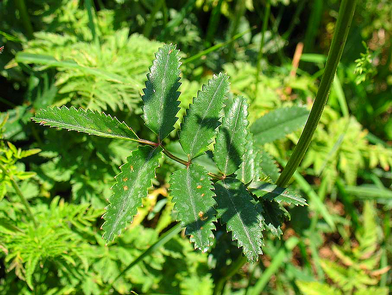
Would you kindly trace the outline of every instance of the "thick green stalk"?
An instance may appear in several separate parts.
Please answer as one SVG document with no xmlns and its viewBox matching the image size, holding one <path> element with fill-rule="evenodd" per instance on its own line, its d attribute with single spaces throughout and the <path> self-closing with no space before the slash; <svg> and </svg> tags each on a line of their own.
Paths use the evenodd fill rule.
<svg viewBox="0 0 392 295">
<path fill-rule="evenodd" d="M 156 242 L 147 249 L 139 256 L 135 259 L 120 273 L 115 278 L 108 286 L 105 291 L 107 292 L 111 290 L 115 282 L 121 277 L 129 270 L 157 250 L 180 232 L 182 228 L 181 223 L 179 223 L 176 225 L 159 238 Z"/>
<path fill-rule="evenodd" d="M 147 38 L 149 38 L 151 33 L 153 24 L 155 20 L 156 14 L 159 11 L 163 4 L 164 0 L 156 0 L 153 9 L 145 26 L 143 31 L 143 35 Z"/>
<path fill-rule="evenodd" d="M 30 18 L 27 11 L 26 4 L 24 0 L 16 0 L 16 5 L 19 11 L 20 17 L 21 20 L 26 31 L 26 36 L 29 40 L 34 38 L 33 34 L 34 32 Z"/>
<path fill-rule="evenodd" d="M 267 0 L 263 20 L 263 24 L 261 34 L 261 39 L 259 51 L 257 60 L 256 79 L 256 90 L 255 92 L 257 96 L 257 94 L 259 79 L 260 74 L 261 62 L 263 56 L 263 52 L 265 41 L 265 33 L 267 28 L 269 16 L 270 16 L 270 9 L 271 5 L 270 4 L 270 0 Z"/>
<path fill-rule="evenodd" d="M 357 0 L 343 0 L 340 9 L 336 27 L 323 76 L 317 93 L 316 98 L 307 122 L 296 147 L 295 148 L 293 153 L 278 180 L 277 185 L 281 187 L 287 186 L 292 176 L 302 160 L 308 148 L 319 121 L 322 113 L 327 102 L 330 87 L 336 72 L 337 67 L 342 55 L 349 31 L 354 13 Z"/>
</svg>

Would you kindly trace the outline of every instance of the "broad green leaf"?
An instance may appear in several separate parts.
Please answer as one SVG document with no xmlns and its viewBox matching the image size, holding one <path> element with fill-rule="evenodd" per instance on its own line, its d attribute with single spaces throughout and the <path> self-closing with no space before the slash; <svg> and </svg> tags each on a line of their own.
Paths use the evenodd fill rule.
<svg viewBox="0 0 392 295">
<path fill-rule="evenodd" d="M 139 138 L 131 128 L 127 126 L 125 122 L 121 122 L 115 117 L 98 112 L 97 111 L 80 109 L 78 110 L 74 107 L 68 108 L 64 106 L 60 108 L 52 108 L 42 109 L 36 112 L 35 117 L 31 118 L 36 122 L 41 124 L 41 125 L 81 132 L 102 137 L 113 138 L 137 141 Z"/>
<path fill-rule="evenodd" d="M 171 177 L 170 186 L 175 204 L 175 208 L 178 212 L 179 219 L 186 228 L 186 234 L 191 236 L 191 241 L 195 243 L 195 246 L 205 252 L 211 246 L 214 236 L 212 232 L 215 228 L 214 221 L 216 222 L 214 206 L 217 204 L 213 198 L 214 194 L 211 190 L 213 187 L 208 177 L 208 173 L 203 167 L 196 164 L 193 164 L 186 168 L 175 172 Z"/>
<path fill-rule="evenodd" d="M 157 51 L 157 54 L 149 73 L 147 76 L 146 88 L 143 90 L 144 94 L 142 98 L 144 103 L 144 113 L 143 118 L 148 128 L 158 135 L 159 140 L 162 140 L 174 129 L 174 125 L 178 119 L 176 116 L 179 110 L 179 103 L 178 98 L 181 93 L 177 91 L 180 85 L 180 62 L 179 51 L 175 49 L 175 45 L 165 45 Z"/>
<path fill-rule="evenodd" d="M 261 170 L 261 174 L 264 174 L 264 180 L 266 180 L 270 179 L 274 182 L 276 182 L 279 177 L 280 173 L 279 174 L 279 169 L 276 163 L 272 157 L 269 153 L 263 150 L 260 151 L 261 159 L 261 165 L 260 163 Z"/>
<path fill-rule="evenodd" d="M 262 245 L 262 230 L 261 223 L 262 219 L 261 212 L 258 211 L 252 197 L 245 187 L 239 180 L 227 178 L 227 179 L 219 181 L 214 185 L 216 196 L 218 217 L 221 218 L 222 222 L 227 224 L 228 230 L 232 231 L 234 240 L 238 240 L 239 246 L 243 247 L 244 254 L 250 261 L 254 261 L 258 260 L 258 255 L 262 253 L 261 247 Z"/>
<path fill-rule="evenodd" d="M 215 147 L 214 156 L 215 161 L 220 171 L 227 175 L 234 173 L 239 167 L 241 165 L 243 156 L 245 152 L 246 141 L 244 139 L 246 138 L 248 121 L 247 122 L 248 108 L 246 99 L 242 97 L 239 97 L 235 99 L 229 99 L 225 108 L 225 115 L 222 124 L 219 129 L 219 133 L 218 133 Z"/>
<path fill-rule="evenodd" d="M 147 196 L 147 190 L 151 185 L 151 181 L 155 175 L 155 169 L 158 167 L 161 156 L 161 148 L 159 147 L 153 149 L 146 146 L 140 148 L 132 153 L 127 159 L 127 163 L 121 166 L 121 173 L 116 176 L 116 184 L 112 187 L 113 193 L 110 199 L 110 203 L 107 207 L 107 212 L 103 215 L 105 222 L 102 227 L 104 231 L 103 238 L 108 242 L 112 241 L 116 235 L 119 235 L 126 225 L 132 221 L 133 217 L 137 212 L 138 207 L 142 205 L 142 198 Z"/>
<path fill-rule="evenodd" d="M 229 88 L 228 76 L 219 73 L 219 76 L 215 76 L 209 80 L 208 84 L 203 86 L 202 90 L 198 92 L 197 98 L 194 99 L 193 104 L 191 104 L 183 123 L 180 135 L 180 142 L 186 154 L 188 154 L 191 159 L 203 152 L 212 141 L 216 133 L 216 129 L 220 124 L 221 111 L 223 107 L 223 102 Z"/>
<path fill-rule="evenodd" d="M 257 150 L 256 151 L 254 147 L 253 136 L 252 132 L 247 134 L 245 152 L 243 157 L 243 161 L 239 169 L 236 174 L 238 179 L 242 181 L 245 185 L 253 180 L 258 180 L 260 176 L 260 167 L 261 157 Z"/>
<path fill-rule="evenodd" d="M 308 118 L 309 112 L 306 108 L 297 106 L 287 107 L 278 109 L 270 112 L 265 115 L 254 122 L 250 128 L 250 131 L 254 134 L 255 144 L 261 145 L 275 141 L 275 140 L 284 138 L 286 135 L 291 133 L 304 126 Z"/>
<path fill-rule="evenodd" d="M 262 203 L 263 211 L 263 220 L 262 222 L 267 229 L 274 235 L 279 238 L 283 233 L 281 229 L 281 227 L 285 219 L 285 217 L 289 217 L 289 215 L 287 211 L 282 206 L 275 202 L 266 201 Z"/>
<path fill-rule="evenodd" d="M 275 201 L 279 203 L 283 202 L 297 206 L 299 205 L 303 206 L 307 205 L 306 200 L 297 194 L 293 192 L 287 188 L 282 188 L 270 183 L 266 182 L 254 182 L 249 187 L 251 192 L 260 198 L 270 201 Z"/>
</svg>

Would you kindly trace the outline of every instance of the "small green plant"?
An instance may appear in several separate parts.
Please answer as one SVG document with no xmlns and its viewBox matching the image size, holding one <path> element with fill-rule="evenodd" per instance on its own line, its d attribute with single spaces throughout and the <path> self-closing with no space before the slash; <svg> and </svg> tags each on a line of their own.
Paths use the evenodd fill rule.
<svg viewBox="0 0 392 295">
<path fill-rule="evenodd" d="M 227 75 L 221 73 L 208 81 L 191 104 L 183 120 L 179 134 L 179 140 L 183 152 L 175 155 L 166 148 L 165 139 L 174 129 L 179 111 L 180 63 L 179 52 L 174 45 L 164 45 L 158 52 L 148 75 L 143 97 L 143 118 L 146 125 L 156 136 L 157 140 L 153 141 L 140 138 L 126 123 L 100 112 L 66 107 L 43 109 L 37 112 L 33 120 L 43 125 L 82 132 L 103 137 L 134 141 L 142 145 L 130 155 L 117 176 L 110 202 L 103 217 L 105 221 L 102 227 L 104 231 L 103 238 L 110 243 L 133 221 L 133 217 L 141 205 L 164 154 L 185 167 L 171 174 L 170 188 L 178 218 L 181 222 L 195 247 L 204 251 L 213 246 L 215 223 L 219 218 L 233 234 L 233 239 L 237 240 L 245 255 L 251 261 L 255 261 L 261 253 L 263 231 L 268 230 L 280 236 L 280 226 L 287 212 L 281 204 L 307 205 L 303 198 L 294 194 L 290 191 L 259 180 L 268 179 L 269 171 L 261 171 L 259 160 L 260 155 L 255 148 L 251 131 L 256 134 L 257 140 L 261 136 L 266 137 L 265 142 L 283 137 L 304 124 L 303 115 L 308 110 L 297 107 L 264 117 L 255 122 L 249 130 L 248 121 L 248 105 L 244 97 L 230 97 L 229 92 L 229 84 Z M 206 159 L 214 161 L 210 172 L 202 165 Z M 294 120 L 298 116 L 303 116 L 298 121 Z"/>
</svg>

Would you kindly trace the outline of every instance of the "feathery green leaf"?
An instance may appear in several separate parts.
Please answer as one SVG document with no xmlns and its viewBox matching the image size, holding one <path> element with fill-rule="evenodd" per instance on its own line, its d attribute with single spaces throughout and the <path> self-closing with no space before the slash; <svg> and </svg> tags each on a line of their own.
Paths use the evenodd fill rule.
<svg viewBox="0 0 392 295">
<path fill-rule="evenodd" d="M 254 122 L 250 128 L 250 130 L 254 135 L 254 137 L 256 144 L 261 145 L 275 141 L 275 140 L 284 138 L 286 135 L 291 133 L 304 126 L 308 117 L 309 112 L 306 108 L 297 106 L 287 107 L 278 109 L 270 112 L 265 115 Z"/>
<path fill-rule="evenodd" d="M 237 99 L 229 99 L 225 108 L 225 115 L 222 124 L 219 129 L 219 133 L 218 133 L 215 147 L 214 156 L 215 161 L 220 171 L 227 175 L 234 173 L 238 169 L 242 162 L 245 149 L 246 141 L 243 139 L 246 138 L 248 121 L 247 122 L 248 108 L 246 99 L 242 97 L 238 97 Z"/>
<path fill-rule="evenodd" d="M 262 254 L 261 245 L 262 247 L 262 230 L 261 225 L 262 217 L 260 212 L 256 208 L 256 206 L 252 197 L 245 187 L 239 180 L 227 178 L 227 179 L 219 181 L 215 184 L 215 190 L 216 196 L 218 217 L 221 218 L 222 222 L 227 224 L 227 229 L 233 232 L 233 238 L 239 241 L 238 242 L 239 246 L 243 247 L 244 255 L 251 261 L 256 261 L 259 254 Z"/>
<path fill-rule="evenodd" d="M 116 176 L 116 183 L 113 187 L 113 194 L 110 199 L 110 203 L 107 207 L 107 212 L 103 215 L 105 222 L 102 227 L 104 231 L 103 238 L 108 242 L 112 241 L 117 234 L 118 236 L 128 223 L 132 221 L 133 217 L 137 212 L 138 207 L 142 205 L 142 198 L 147 196 L 147 190 L 151 185 L 151 181 L 155 175 L 155 170 L 158 166 L 161 155 L 161 148 L 157 147 L 153 149 L 147 146 L 140 148 L 132 153 L 127 159 L 127 163 L 121 166 L 121 173 Z"/>
<path fill-rule="evenodd" d="M 293 192 L 287 188 L 282 188 L 270 183 L 266 182 L 253 182 L 249 187 L 251 192 L 260 198 L 270 201 L 275 201 L 279 203 L 283 202 L 297 206 L 303 206 L 307 205 L 306 200 L 297 194 Z"/>
<path fill-rule="evenodd" d="M 214 221 L 216 222 L 214 206 L 217 204 L 213 198 L 214 194 L 211 190 L 213 187 L 208 177 L 208 173 L 203 167 L 196 164 L 193 164 L 186 168 L 175 172 L 171 177 L 170 185 L 173 196 L 173 202 L 175 202 L 175 208 L 178 212 L 179 218 L 186 228 L 186 234 L 191 236 L 191 241 L 195 242 L 195 246 L 203 251 L 207 251 L 210 246 L 211 246 L 214 236 L 212 232 L 215 228 Z"/>
<path fill-rule="evenodd" d="M 137 141 L 139 139 L 135 132 L 123 122 L 121 123 L 117 118 L 96 111 L 79 109 L 78 111 L 75 107 L 68 108 L 64 106 L 60 108 L 48 108 L 39 110 L 32 119 L 33 120 L 41 125 L 59 128 L 86 133 L 102 137 L 113 138 Z"/>
<path fill-rule="evenodd" d="M 144 103 L 144 113 L 143 117 L 147 127 L 149 128 L 158 135 L 159 140 L 163 140 L 174 128 L 174 125 L 178 119 L 176 116 L 179 110 L 179 103 L 178 98 L 181 93 L 177 91 L 180 85 L 180 62 L 179 51 L 175 49 L 175 45 L 165 45 L 157 51 L 157 54 L 149 73 L 147 76 L 146 88 L 143 90 L 144 94 L 142 98 Z"/>
<path fill-rule="evenodd" d="M 211 79 L 209 81 L 207 85 L 203 85 L 202 90 L 198 92 L 197 98 L 194 99 L 193 103 L 190 107 L 185 118 L 180 135 L 180 142 L 185 152 L 192 158 L 197 156 L 207 148 L 207 147 L 212 141 L 216 133 L 216 129 L 220 124 L 220 114 L 223 107 L 223 102 L 229 88 L 228 76 L 219 73 L 219 76 L 215 76 Z"/>
</svg>

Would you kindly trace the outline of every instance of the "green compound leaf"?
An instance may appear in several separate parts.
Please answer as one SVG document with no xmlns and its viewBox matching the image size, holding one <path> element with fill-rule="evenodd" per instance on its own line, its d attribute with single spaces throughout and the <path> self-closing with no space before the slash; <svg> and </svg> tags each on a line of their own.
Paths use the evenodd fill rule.
<svg viewBox="0 0 392 295">
<path fill-rule="evenodd" d="M 260 151 L 261 160 L 260 169 L 261 167 L 261 172 L 263 180 L 272 180 L 272 182 L 276 182 L 279 177 L 280 174 L 279 169 L 275 161 L 269 153 L 263 150 Z"/>
<path fill-rule="evenodd" d="M 112 241 L 116 235 L 120 235 L 121 231 L 125 228 L 127 224 L 131 222 L 138 209 L 142 204 L 142 198 L 147 196 L 147 190 L 151 185 L 151 181 L 155 175 L 155 169 L 158 167 L 161 156 L 161 148 L 159 147 L 153 149 L 146 146 L 140 148 L 132 153 L 127 159 L 127 163 L 121 166 L 121 173 L 116 176 L 116 184 L 112 187 L 113 193 L 110 199 L 110 204 L 106 207 L 107 211 L 103 216 L 105 222 L 102 227 L 104 231 L 103 238 L 108 242 Z"/>
<path fill-rule="evenodd" d="M 245 187 L 238 179 L 226 179 L 218 182 L 214 185 L 216 196 L 218 217 L 221 218 L 222 223 L 226 223 L 228 230 L 232 231 L 234 239 L 238 240 L 239 246 L 243 247 L 244 254 L 250 261 L 254 261 L 258 260 L 258 255 L 262 253 L 261 247 L 262 245 L 262 230 L 261 223 L 263 218 L 256 208 L 256 206 L 252 197 Z"/>
<path fill-rule="evenodd" d="M 78 110 L 74 107 L 68 108 L 64 106 L 60 108 L 52 108 L 42 109 L 36 112 L 35 116 L 32 120 L 43 125 L 52 127 L 81 132 L 102 137 L 138 141 L 139 139 L 135 132 L 123 122 L 121 123 L 116 117 L 112 117 L 103 113 L 91 110 L 85 110 L 81 108 Z"/>
<path fill-rule="evenodd" d="M 215 228 L 214 224 L 216 211 L 213 207 L 217 204 L 213 198 L 214 194 L 211 190 L 213 187 L 208 177 L 208 173 L 203 167 L 196 164 L 193 164 L 185 169 L 179 170 L 173 173 L 170 183 L 170 187 L 172 192 L 175 208 L 178 212 L 179 219 L 186 228 L 186 234 L 191 236 L 191 241 L 195 243 L 195 248 L 198 248 L 205 252 L 212 244 L 214 237 L 212 232 Z"/>
<path fill-rule="evenodd" d="M 178 119 L 176 116 L 179 110 L 179 103 L 178 98 L 181 93 L 177 91 L 180 85 L 180 62 L 179 51 L 175 49 L 175 45 L 165 45 L 157 51 L 156 57 L 150 69 L 150 73 L 147 75 L 146 88 L 142 90 L 145 92 L 142 97 L 144 104 L 144 113 L 143 117 L 147 127 L 157 134 L 160 141 L 164 139 L 174 128 L 174 125 Z"/>
<path fill-rule="evenodd" d="M 216 129 L 220 124 L 221 111 L 223 107 L 223 101 L 229 89 L 228 77 L 222 73 L 209 80 L 207 85 L 203 85 L 202 90 L 198 92 L 197 98 L 194 99 L 193 103 L 190 107 L 185 118 L 180 135 L 180 142 L 183 149 L 189 156 L 191 159 L 203 152 L 212 141 L 216 133 Z"/>
<path fill-rule="evenodd" d="M 275 201 L 280 204 L 282 202 L 293 205 L 298 206 L 298 205 L 303 206 L 307 205 L 306 200 L 297 194 L 293 192 L 287 188 L 282 188 L 270 183 L 266 182 L 253 182 L 249 187 L 250 191 L 258 197 L 270 201 Z"/>
<path fill-rule="evenodd" d="M 245 152 L 243 157 L 243 161 L 239 169 L 236 174 L 238 179 L 242 181 L 242 182 L 246 184 L 254 180 L 258 180 L 261 172 L 260 167 L 261 157 L 257 150 L 256 151 L 254 147 L 253 136 L 252 132 L 247 134 Z"/>
<path fill-rule="evenodd" d="M 261 145 L 275 141 L 275 140 L 284 138 L 286 135 L 291 133 L 304 126 L 308 118 L 309 112 L 306 108 L 297 106 L 287 107 L 278 109 L 270 112 L 265 115 L 254 122 L 250 128 L 250 130 L 254 135 L 254 137 L 256 144 Z"/>
<path fill-rule="evenodd" d="M 218 133 L 215 147 L 214 156 L 215 161 L 220 171 L 226 175 L 229 175 L 233 173 L 238 169 L 242 162 L 246 144 L 247 128 L 248 123 L 247 118 L 248 113 L 246 99 L 242 97 L 238 97 L 237 99 L 227 100 L 227 104 L 225 108 L 225 115 L 222 124 L 219 129 L 219 133 Z"/>
</svg>

